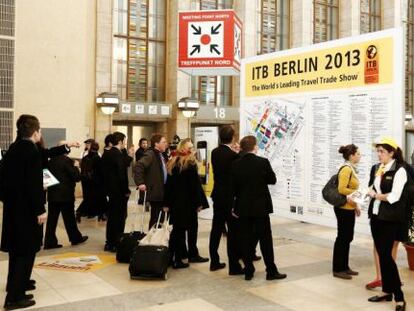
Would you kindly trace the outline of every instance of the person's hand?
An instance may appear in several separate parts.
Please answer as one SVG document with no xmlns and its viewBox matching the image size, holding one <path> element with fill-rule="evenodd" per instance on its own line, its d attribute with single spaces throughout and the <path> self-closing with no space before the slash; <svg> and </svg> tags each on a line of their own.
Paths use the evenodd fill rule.
<svg viewBox="0 0 414 311">
<path fill-rule="evenodd" d="M 375 191 L 371 189 L 372 190 L 369 190 L 368 194 L 371 198 L 375 198 L 376 192 L 377 191 Z"/>
<path fill-rule="evenodd" d="M 163 211 L 166 213 L 170 212 L 169 211 L 169 207 L 163 207 Z"/>
<path fill-rule="evenodd" d="M 202 206 L 199 206 L 197 209 L 198 214 L 200 211 L 201 213 L 202 207 Z"/>
<path fill-rule="evenodd" d="M 135 148 L 133 144 L 128 150 L 128 155 L 132 157 L 135 155 Z"/>
<path fill-rule="evenodd" d="M 356 207 L 357 205 L 355 201 L 349 196 L 347 196 L 347 203 L 353 207 Z"/>
<path fill-rule="evenodd" d="M 67 142 L 66 144 L 69 148 L 73 147 L 76 148 L 80 148 L 80 146 L 81 146 L 79 142 Z"/>
<path fill-rule="evenodd" d="M 361 209 L 357 206 L 355 209 L 355 214 L 358 218 L 361 214 Z"/>
<path fill-rule="evenodd" d="M 141 191 L 146 191 L 147 189 L 145 184 L 142 184 L 138 186 L 138 189 Z"/>
<path fill-rule="evenodd" d="M 38 219 L 38 224 L 41 225 L 46 222 L 47 218 L 47 213 L 44 213 L 42 214 L 37 217 Z"/>
<path fill-rule="evenodd" d="M 239 217 L 237 214 L 236 215 L 233 208 L 231 211 L 232 216 L 238 219 Z"/>
</svg>

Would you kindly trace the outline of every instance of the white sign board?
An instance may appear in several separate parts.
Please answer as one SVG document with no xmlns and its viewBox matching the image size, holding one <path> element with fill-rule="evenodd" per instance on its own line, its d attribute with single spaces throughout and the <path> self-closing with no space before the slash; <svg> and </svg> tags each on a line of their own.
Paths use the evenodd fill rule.
<svg viewBox="0 0 414 311">
<path fill-rule="evenodd" d="M 328 180 L 338 169 L 344 161 L 338 152 L 339 146 L 353 143 L 358 146 L 362 154 L 358 172 L 361 185 L 367 186 L 371 166 L 378 162 L 372 143 L 381 136 L 392 136 L 402 146 L 404 138 L 403 98 L 403 36 L 402 29 L 392 29 L 384 31 L 327 42 L 306 47 L 278 52 L 246 59 L 242 61 L 240 134 L 245 135 L 256 135 L 260 149 L 259 154 L 269 158 L 278 178 L 277 185 L 271 187 L 276 214 L 304 221 L 332 226 L 337 226 L 332 207 L 323 200 L 321 190 Z M 357 231 L 368 232 L 366 207 L 357 222 Z"/>
</svg>

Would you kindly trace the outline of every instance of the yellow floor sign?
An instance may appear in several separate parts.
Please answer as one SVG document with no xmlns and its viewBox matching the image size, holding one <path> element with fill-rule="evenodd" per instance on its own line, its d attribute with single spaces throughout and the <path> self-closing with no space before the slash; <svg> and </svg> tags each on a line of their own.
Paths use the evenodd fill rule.
<svg viewBox="0 0 414 311">
<path fill-rule="evenodd" d="M 35 268 L 46 269 L 58 270 L 62 271 L 81 272 L 93 272 L 111 265 L 116 263 L 115 256 L 111 255 L 102 254 L 96 255 L 97 254 L 75 253 L 65 253 L 58 256 L 53 257 L 49 259 L 44 260 L 40 260 L 35 266 Z"/>
</svg>

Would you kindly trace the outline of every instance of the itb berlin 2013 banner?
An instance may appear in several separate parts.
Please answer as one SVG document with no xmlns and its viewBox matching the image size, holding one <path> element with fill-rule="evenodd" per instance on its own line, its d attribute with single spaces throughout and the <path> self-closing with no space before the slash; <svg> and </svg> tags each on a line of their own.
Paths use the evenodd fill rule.
<svg viewBox="0 0 414 311">
<path fill-rule="evenodd" d="M 316 44 L 311 46 L 282 51 L 250 58 L 243 59 L 241 69 L 241 102 L 240 131 L 241 135 L 255 135 L 259 145 L 259 155 L 269 158 L 279 180 L 271 189 L 276 214 L 313 223 L 336 226 L 333 210 L 322 198 L 321 191 L 331 175 L 335 174 L 344 161 L 338 152 L 339 146 L 354 143 L 359 147 L 362 154 L 358 175 L 362 187 L 368 187 L 370 167 L 378 161 L 372 143 L 382 136 L 393 136 L 401 146 L 404 140 L 404 87 L 403 30 L 398 28 Z M 363 212 L 357 223 L 357 231 L 368 232 L 367 206 L 363 206 Z"/>
</svg>

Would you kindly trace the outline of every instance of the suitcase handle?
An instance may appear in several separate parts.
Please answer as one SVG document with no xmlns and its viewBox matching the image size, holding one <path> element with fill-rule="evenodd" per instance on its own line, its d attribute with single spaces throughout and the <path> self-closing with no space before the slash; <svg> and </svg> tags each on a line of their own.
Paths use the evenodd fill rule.
<svg viewBox="0 0 414 311">
<path fill-rule="evenodd" d="M 142 206 L 143 208 L 142 207 L 141 225 L 141 232 L 144 232 L 144 223 L 145 213 L 146 199 L 147 193 L 145 190 L 144 194 L 144 198 Z M 138 212 L 136 212 L 132 224 L 131 229 L 131 233 L 135 231 L 138 220 Z M 136 196 L 138 199 L 136 201 L 138 204 L 140 196 L 140 192 L 137 188 L 137 196 Z"/>
</svg>

